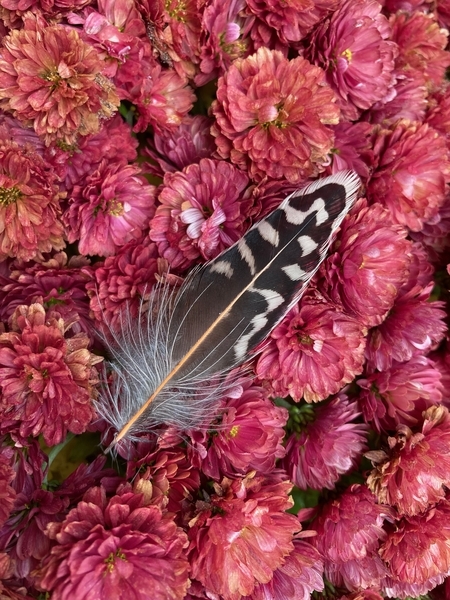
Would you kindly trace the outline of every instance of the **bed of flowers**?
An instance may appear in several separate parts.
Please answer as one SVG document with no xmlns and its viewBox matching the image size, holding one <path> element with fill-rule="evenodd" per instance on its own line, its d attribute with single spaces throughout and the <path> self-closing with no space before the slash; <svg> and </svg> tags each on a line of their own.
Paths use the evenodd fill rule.
<svg viewBox="0 0 450 600">
<path fill-rule="evenodd" d="M 450 234 L 450 167 L 449 0 L 5 0 L 0 0 L 0 593 L 1 599 L 106 600 L 380 600 L 386 598 L 450 599 L 450 402 L 450 346 L 447 338 Z M 274 330 L 264 347 L 202 428 L 180 432 L 169 426 L 143 436 L 139 442 L 117 445 L 117 456 L 104 456 L 103 447 L 113 436 L 96 411 L 96 397 L 107 379 L 101 329 L 119 327 L 124 309 L 135 318 L 159 282 L 177 285 L 193 267 L 219 255 L 294 190 L 319 177 L 349 168 L 362 178 L 362 196 L 344 221 L 330 252 L 303 298 Z"/>
</svg>

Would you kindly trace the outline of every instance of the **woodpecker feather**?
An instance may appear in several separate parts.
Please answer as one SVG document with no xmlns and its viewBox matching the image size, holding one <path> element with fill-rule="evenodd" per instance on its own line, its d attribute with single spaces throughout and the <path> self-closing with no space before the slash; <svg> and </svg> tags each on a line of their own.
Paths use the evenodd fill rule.
<svg viewBox="0 0 450 600">
<path fill-rule="evenodd" d="M 153 291 L 145 322 L 134 321 L 126 314 L 122 315 L 121 332 L 112 332 L 113 341 L 109 343 L 114 383 L 100 394 L 97 411 L 118 430 L 113 444 L 124 438 L 135 439 L 140 433 L 154 429 L 163 423 L 175 425 L 181 429 L 192 428 L 202 422 L 231 381 L 225 375 L 252 357 L 252 352 L 269 334 L 298 300 L 325 257 L 335 232 L 357 197 L 360 181 L 356 173 L 345 171 L 317 181 L 305 188 L 290 195 L 273 212 L 256 224 L 236 243 L 210 262 L 195 269 L 176 293 L 166 285 Z"/>
</svg>

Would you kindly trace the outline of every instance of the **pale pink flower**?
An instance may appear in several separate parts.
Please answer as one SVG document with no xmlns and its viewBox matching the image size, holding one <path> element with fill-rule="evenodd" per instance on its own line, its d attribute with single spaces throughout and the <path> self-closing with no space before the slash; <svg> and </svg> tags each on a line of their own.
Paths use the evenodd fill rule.
<svg viewBox="0 0 450 600">
<path fill-rule="evenodd" d="M 279 51 L 272 51 L 267 48 L 260 48 L 256 53 L 244 59 L 237 59 L 219 80 L 216 99 L 211 108 L 217 120 L 212 129 L 220 156 L 249 171 L 250 177 L 261 180 L 265 175 L 275 179 L 285 178 L 292 183 L 298 183 L 304 178 L 321 172 L 333 145 L 333 132 L 327 125 L 336 124 L 339 119 L 339 110 L 336 105 L 334 94 L 324 81 L 325 73 L 301 57 L 288 61 Z"/>
</svg>

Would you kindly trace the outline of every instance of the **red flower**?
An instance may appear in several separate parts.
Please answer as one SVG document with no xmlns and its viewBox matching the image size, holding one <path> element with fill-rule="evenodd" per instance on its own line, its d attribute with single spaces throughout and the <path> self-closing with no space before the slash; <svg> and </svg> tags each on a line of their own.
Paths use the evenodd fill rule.
<svg viewBox="0 0 450 600">
<path fill-rule="evenodd" d="M 273 395 L 285 396 L 290 395 L 296 402 L 303 398 L 308 402 L 318 402 L 337 392 L 362 371 L 366 329 L 355 319 L 336 310 L 334 305 L 317 298 L 310 293 L 290 311 L 283 321 L 274 330 L 265 344 L 256 364 L 256 372 L 259 378 L 265 380 L 270 387 Z"/>
<path fill-rule="evenodd" d="M 151 223 L 150 238 L 157 243 L 160 255 L 168 261 L 172 268 L 183 270 L 195 263 L 199 257 L 208 260 L 214 257 L 237 241 L 244 232 L 247 216 L 247 210 L 251 200 L 251 191 L 248 187 L 249 180 L 246 174 L 224 161 L 201 159 L 199 164 L 192 164 L 181 172 L 167 173 L 158 199 L 160 204 Z"/>
<path fill-rule="evenodd" d="M 61 196 L 59 190 L 57 176 L 39 154 L 33 151 L 31 146 L 21 147 L 13 142 L 2 142 L 0 146 L 0 262 L 9 256 L 26 260 L 40 257 L 43 252 L 49 252 L 53 249 L 60 250 L 65 246 L 63 239 L 63 226 L 60 220 L 61 210 L 59 204 Z"/>
<path fill-rule="evenodd" d="M 347 491 L 338 498 L 324 506 L 319 515 L 311 524 L 311 529 L 317 530 L 317 536 L 310 539 L 325 559 L 325 575 L 334 586 L 344 586 L 351 591 L 369 587 L 378 587 L 382 578 L 387 575 L 387 571 L 378 554 L 379 544 L 387 537 L 382 525 L 385 519 L 392 520 L 392 512 L 389 508 L 375 503 L 374 497 L 366 487 L 359 485 L 352 485 Z"/>
<path fill-rule="evenodd" d="M 104 600 L 118 600 L 123 598 L 148 599 L 150 593 L 153 600 L 183 600 L 188 586 L 188 564 L 183 551 L 187 537 L 175 524 L 168 513 L 164 514 L 158 506 L 151 503 L 151 483 L 141 481 L 133 492 L 130 484 L 124 484 L 111 499 L 107 499 L 105 491 L 102 487 L 90 489 L 75 509 L 71 510 L 63 522 L 50 524 L 47 529 L 48 536 L 55 541 L 50 553 L 43 562 L 40 572 L 40 587 L 51 592 L 54 600 L 80 597 Z"/>
<path fill-rule="evenodd" d="M 300 433 L 293 433 L 288 440 L 286 446 L 286 456 L 281 463 L 295 485 L 301 489 L 313 488 L 319 490 L 323 488 L 333 489 L 340 476 L 356 467 L 366 447 L 367 427 L 363 424 L 352 422 L 360 415 L 356 402 L 350 402 L 346 396 L 342 394 L 328 403 L 320 404 L 314 409 L 313 420 L 307 423 Z"/>
<path fill-rule="evenodd" d="M 225 478 L 221 484 L 214 484 L 214 492 L 208 502 L 197 502 L 197 515 L 190 522 L 189 537 L 191 541 L 189 554 L 193 577 L 202 583 L 209 594 L 218 594 L 225 600 L 240 600 L 241 596 L 250 595 L 258 583 L 266 584 L 273 578 L 275 570 L 284 564 L 287 556 L 294 550 L 293 534 L 301 529 L 296 516 L 284 512 L 293 505 L 288 495 L 292 484 L 288 482 L 271 481 L 262 477 L 254 477 L 254 473 L 250 473 L 245 479 L 232 481 Z"/>
<path fill-rule="evenodd" d="M 412 516 L 424 511 L 444 498 L 446 490 L 450 485 L 450 415 L 444 406 L 432 406 L 423 413 L 423 425 L 420 431 L 415 433 L 405 425 L 399 425 L 395 437 L 388 437 L 389 448 L 386 452 L 380 450 L 367 453 L 375 466 L 367 480 L 367 484 L 381 502 L 395 506 L 400 514 Z"/>
<path fill-rule="evenodd" d="M 34 304 L 29 307 L 23 306 L 17 308 L 12 318 L 12 332 L 0 334 L 0 385 L 2 389 L 2 396 L 0 405 L 1 427 L 2 432 L 12 431 L 24 439 L 30 435 L 37 436 L 42 434 L 47 445 L 52 446 L 61 442 L 69 431 L 80 434 L 84 431 L 94 415 L 91 398 L 94 394 L 93 385 L 97 382 L 96 373 L 92 366 L 103 359 L 92 354 L 88 351 L 89 339 L 83 332 L 65 340 L 65 325 L 62 319 L 47 319 L 43 304 Z"/>
<path fill-rule="evenodd" d="M 279 51 L 272 51 L 267 48 L 260 48 L 257 53 L 244 59 L 237 59 L 219 80 L 216 100 L 211 107 L 217 120 L 212 129 L 220 155 L 248 171 L 252 178 L 260 179 L 266 176 L 276 179 L 286 178 L 290 183 L 298 183 L 303 179 L 321 172 L 333 145 L 333 133 L 327 125 L 336 124 L 339 118 L 339 110 L 335 104 L 334 94 L 324 82 L 324 72 L 299 56 L 289 62 Z"/>
<path fill-rule="evenodd" d="M 34 128 L 37 134 L 43 137 L 47 145 L 56 140 L 69 144 L 75 142 L 78 135 L 86 135 L 97 132 L 100 128 L 101 119 L 112 115 L 119 102 L 111 82 L 102 75 L 103 64 L 93 48 L 81 40 L 76 30 L 59 25 L 49 25 L 41 18 L 27 16 L 24 21 L 24 29 L 13 29 L 3 40 L 3 47 L 0 51 L 0 107 L 12 113 L 21 121 Z"/>
<path fill-rule="evenodd" d="M 142 177 L 139 167 L 135 165 L 125 165 L 121 162 L 109 164 L 104 159 L 97 168 L 82 185 L 76 185 L 73 190 L 69 208 L 63 216 L 69 229 L 68 239 L 71 243 L 79 240 L 79 250 L 81 254 L 108 256 L 115 254 L 117 249 L 133 239 L 139 238 L 148 225 L 149 219 L 154 215 L 154 188 Z"/>
<path fill-rule="evenodd" d="M 313 62 L 320 65 L 327 73 L 326 79 L 337 95 L 340 108 L 347 119 L 352 120 L 357 119 L 361 111 L 369 109 L 374 103 L 387 97 L 395 83 L 394 70 L 397 51 L 396 44 L 391 41 L 391 28 L 385 16 L 381 14 L 382 5 L 374 0 L 346 0 L 331 18 L 318 27 L 314 32 L 308 54 Z"/>
<path fill-rule="evenodd" d="M 420 231 L 426 222 L 433 221 L 444 201 L 446 186 L 450 181 L 450 158 L 445 139 L 428 125 L 406 121 L 400 121 L 386 130 L 379 129 L 374 141 L 374 151 L 378 158 L 378 165 L 369 184 L 367 197 L 374 202 L 380 202 L 387 207 L 394 222 L 405 225 L 413 231 Z"/>
<path fill-rule="evenodd" d="M 429 85 L 439 86 L 444 83 L 446 69 L 450 64 L 450 57 L 446 49 L 448 41 L 448 32 L 440 27 L 432 14 L 426 14 L 420 11 L 416 11 L 412 13 L 400 12 L 391 16 L 390 21 L 392 28 L 392 39 L 398 44 L 399 54 L 396 63 L 396 67 L 405 71 L 414 71 L 423 73 Z"/>
<path fill-rule="evenodd" d="M 368 208 L 364 199 L 360 199 L 356 205 L 354 211 L 343 220 L 338 241 L 331 247 L 337 251 L 330 254 L 321 267 L 322 278 L 319 282 L 319 288 L 336 303 L 366 326 L 373 326 L 381 323 L 392 307 L 402 285 L 406 282 L 411 261 L 411 242 L 405 239 L 407 231 L 402 227 L 392 223 L 390 213 L 378 204 Z"/>
</svg>

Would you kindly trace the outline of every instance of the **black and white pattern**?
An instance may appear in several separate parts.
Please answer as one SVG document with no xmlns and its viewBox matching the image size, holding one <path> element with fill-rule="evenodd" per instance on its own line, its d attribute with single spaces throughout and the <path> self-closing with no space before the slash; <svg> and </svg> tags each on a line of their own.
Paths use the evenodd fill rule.
<svg viewBox="0 0 450 600">
<path fill-rule="evenodd" d="M 318 181 L 286 198 L 280 206 L 248 231 L 244 237 L 214 260 L 196 270 L 189 276 L 175 299 L 164 291 L 162 295 L 164 302 L 155 301 L 157 317 L 148 319 L 144 329 L 125 317 L 121 338 L 115 334 L 115 342 L 110 349 L 113 359 L 111 366 L 116 373 L 116 385 L 100 401 L 99 410 L 119 431 L 116 441 L 126 436 L 130 437 L 163 423 L 172 423 L 181 428 L 192 427 L 198 424 L 223 391 L 221 383 L 228 372 L 248 359 L 255 347 L 263 341 L 299 299 L 324 258 L 335 232 L 355 201 L 360 184 L 358 176 L 352 172 L 342 172 Z"/>
</svg>

